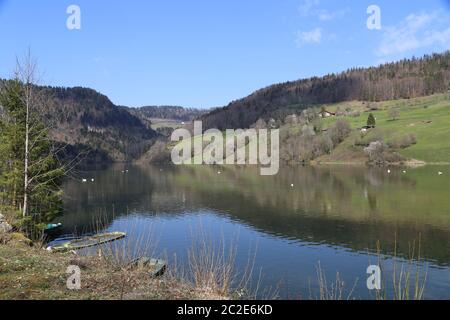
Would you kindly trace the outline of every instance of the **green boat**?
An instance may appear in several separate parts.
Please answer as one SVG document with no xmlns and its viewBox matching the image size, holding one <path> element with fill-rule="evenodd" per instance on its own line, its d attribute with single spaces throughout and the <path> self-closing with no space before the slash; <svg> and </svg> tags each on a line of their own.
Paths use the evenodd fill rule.
<svg viewBox="0 0 450 320">
<path fill-rule="evenodd" d="M 79 250 L 88 248 L 100 245 L 118 240 L 124 238 L 127 234 L 123 232 L 111 232 L 113 233 L 108 233 L 93 235 L 71 240 L 55 246 L 49 247 L 48 250 L 56 252 L 64 252 L 74 250 Z"/>
<path fill-rule="evenodd" d="M 162 276 L 165 272 L 167 268 L 167 264 L 166 261 L 158 259 L 151 259 L 147 257 L 142 257 L 134 260 L 129 263 L 129 267 L 132 268 L 144 271 L 149 273 L 150 276 L 154 278 Z"/>
<path fill-rule="evenodd" d="M 50 224 L 46 225 L 45 229 L 44 227 L 44 232 L 49 232 L 54 231 L 62 227 L 62 224 L 60 223 L 56 224 Z"/>
</svg>

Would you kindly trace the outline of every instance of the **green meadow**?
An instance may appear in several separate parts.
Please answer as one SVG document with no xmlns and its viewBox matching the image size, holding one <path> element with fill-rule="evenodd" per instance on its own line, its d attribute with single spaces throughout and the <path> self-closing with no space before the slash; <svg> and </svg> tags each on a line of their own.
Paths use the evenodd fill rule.
<svg viewBox="0 0 450 320">
<path fill-rule="evenodd" d="M 414 134 L 417 139 L 417 144 L 398 151 L 403 156 L 409 159 L 414 159 L 424 161 L 428 163 L 450 163 L 450 100 L 448 95 L 441 94 L 422 98 L 375 103 L 370 106 L 379 110 L 368 111 L 368 104 L 360 102 L 343 103 L 325 106 L 328 111 L 335 111 L 341 109 L 350 108 L 355 111 L 360 111 L 360 116 L 355 117 L 351 116 L 343 117 L 350 122 L 355 131 L 346 141 L 334 151 L 330 158 L 342 159 L 346 158 L 353 153 L 355 157 L 359 150 L 355 150 L 353 146 L 353 141 L 360 133 L 357 129 L 367 124 L 368 113 L 372 113 L 376 117 L 377 130 L 377 134 L 381 133 L 385 143 L 409 134 Z M 389 109 L 396 107 L 399 111 L 398 119 L 394 120 L 389 117 Z M 331 117 L 323 120 L 326 126 L 331 124 L 336 121 L 340 117 Z M 375 133 L 368 132 L 368 135 Z"/>
</svg>

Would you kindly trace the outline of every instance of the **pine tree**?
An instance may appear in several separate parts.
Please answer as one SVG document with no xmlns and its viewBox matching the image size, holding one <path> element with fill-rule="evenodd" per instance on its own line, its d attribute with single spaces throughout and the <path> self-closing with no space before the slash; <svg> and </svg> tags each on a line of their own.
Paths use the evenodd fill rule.
<svg viewBox="0 0 450 320">
<path fill-rule="evenodd" d="M 374 127 L 376 126 L 376 120 L 372 113 L 370 113 L 367 121 L 367 126 Z"/>
<path fill-rule="evenodd" d="M 24 116 L 20 98 L 20 87 L 18 82 L 10 82 L 2 88 L 0 96 L 0 105 L 2 105 L 3 111 L 0 123 L 0 193 L 2 204 L 8 206 L 18 209 L 22 200 L 23 181 L 22 174 L 24 165 L 22 160 L 24 152 L 23 149 L 23 123 L 20 121 Z"/>
</svg>

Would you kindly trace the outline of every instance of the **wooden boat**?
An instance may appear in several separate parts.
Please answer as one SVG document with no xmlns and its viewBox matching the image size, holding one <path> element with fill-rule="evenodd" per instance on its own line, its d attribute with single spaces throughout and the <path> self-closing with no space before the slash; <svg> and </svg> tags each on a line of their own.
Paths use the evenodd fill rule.
<svg viewBox="0 0 450 320">
<path fill-rule="evenodd" d="M 56 224 L 49 224 L 44 228 L 44 232 L 47 233 L 58 230 L 59 229 L 62 227 L 62 224 L 60 223 Z"/>
<path fill-rule="evenodd" d="M 167 264 L 166 261 L 158 259 L 153 259 L 146 257 L 141 257 L 134 260 L 129 263 L 129 267 L 135 269 L 142 270 L 149 273 L 151 277 L 155 278 L 158 277 L 162 276 L 165 272 L 167 268 Z"/>
<path fill-rule="evenodd" d="M 106 233 L 74 239 L 48 248 L 49 250 L 57 252 L 64 252 L 74 250 L 79 250 L 96 246 L 115 241 L 124 238 L 126 235 L 126 233 L 120 232 L 113 232 L 111 233 Z"/>
</svg>

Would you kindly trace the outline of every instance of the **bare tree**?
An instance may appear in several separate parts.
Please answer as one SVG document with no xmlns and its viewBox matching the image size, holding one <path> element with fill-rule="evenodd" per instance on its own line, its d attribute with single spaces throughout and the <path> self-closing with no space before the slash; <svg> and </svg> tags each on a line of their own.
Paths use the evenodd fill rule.
<svg viewBox="0 0 450 320">
<path fill-rule="evenodd" d="M 20 99 L 24 107 L 25 112 L 23 160 L 23 201 L 21 210 L 23 218 L 27 218 L 30 214 L 30 198 L 38 193 L 44 197 L 49 197 L 60 192 L 60 185 L 61 179 L 69 174 L 79 161 L 82 155 L 79 156 L 64 165 L 59 163 L 58 154 L 65 150 L 65 145 L 62 144 L 58 146 L 53 142 L 49 135 L 52 125 L 49 121 L 44 121 L 44 116 L 47 111 L 48 99 L 43 92 L 37 85 L 38 81 L 37 61 L 32 58 L 30 49 L 22 60 L 18 59 L 15 72 L 15 78 L 19 83 L 21 88 L 20 95 Z"/>
<path fill-rule="evenodd" d="M 22 99 L 25 106 L 26 117 L 25 124 L 25 137 L 24 160 L 24 189 L 22 213 L 24 218 L 28 215 L 28 201 L 30 178 L 29 180 L 30 140 L 30 123 L 32 108 L 37 106 L 36 104 L 33 87 L 36 82 L 36 69 L 37 63 L 32 59 L 30 49 L 22 63 L 18 58 L 15 74 L 16 78 L 23 84 L 23 94 Z"/>
<path fill-rule="evenodd" d="M 374 141 L 376 142 L 371 142 L 369 146 L 368 147 L 364 149 L 365 153 L 369 156 L 369 160 L 371 163 L 378 164 L 383 164 L 385 161 L 385 156 L 386 146 L 383 142 L 379 141 Z"/>
<path fill-rule="evenodd" d="M 400 115 L 400 110 L 397 108 L 392 108 L 388 110 L 388 117 L 392 119 L 392 121 L 394 121 L 398 119 Z"/>
</svg>

